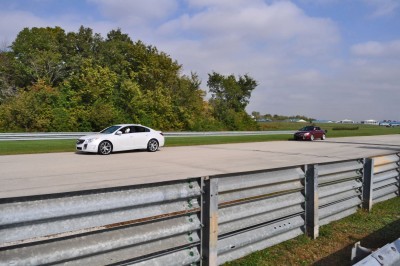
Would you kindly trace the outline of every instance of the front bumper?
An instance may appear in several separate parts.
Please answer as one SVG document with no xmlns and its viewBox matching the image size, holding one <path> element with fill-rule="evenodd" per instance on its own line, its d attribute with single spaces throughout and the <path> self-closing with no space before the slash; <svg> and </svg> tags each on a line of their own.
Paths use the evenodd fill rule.
<svg viewBox="0 0 400 266">
<path fill-rule="evenodd" d="M 298 134 L 299 135 L 295 134 L 294 137 L 295 140 L 310 140 L 310 136 L 312 135 Z"/>
<path fill-rule="evenodd" d="M 98 149 L 98 147 L 97 143 L 88 143 L 88 142 L 86 139 L 83 143 L 82 140 L 78 140 L 76 145 L 76 149 L 77 151 L 86 152 L 90 152 L 97 153 Z"/>
</svg>

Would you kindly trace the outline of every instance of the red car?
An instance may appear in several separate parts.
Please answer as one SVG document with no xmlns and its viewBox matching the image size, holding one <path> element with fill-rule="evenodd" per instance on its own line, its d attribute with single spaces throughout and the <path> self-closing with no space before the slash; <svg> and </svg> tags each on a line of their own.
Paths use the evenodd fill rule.
<svg viewBox="0 0 400 266">
<path fill-rule="evenodd" d="M 319 127 L 315 126 L 306 126 L 306 127 L 299 129 L 294 135 L 294 139 L 297 140 L 308 140 L 312 141 L 315 139 L 319 139 L 323 140 L 327 137 L 326 136 L 327 131 L 323 130 Z"/>
</svg>

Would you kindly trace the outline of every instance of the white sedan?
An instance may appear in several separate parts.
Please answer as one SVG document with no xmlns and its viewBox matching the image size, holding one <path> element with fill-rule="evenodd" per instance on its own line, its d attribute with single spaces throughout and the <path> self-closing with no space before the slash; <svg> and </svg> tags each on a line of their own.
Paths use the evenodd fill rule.
<svg viewBox="0 0 400 266">
<path fill-rule="evenodd" d="M 85 152 L 98 153 L 102 155 L 107 155 L 113 152 L 130 150 L 141 149 L 146 149 L 151 152 L 157 151 L 160 147 L 164 146 L 165 140 L 162 132 L 137 124 L 121 124 L 111 126 L 103 130 L 97 134 L 84 136 L 78 139 L 76 143 L 76 147 L 77 151 Z"/>
</svg>

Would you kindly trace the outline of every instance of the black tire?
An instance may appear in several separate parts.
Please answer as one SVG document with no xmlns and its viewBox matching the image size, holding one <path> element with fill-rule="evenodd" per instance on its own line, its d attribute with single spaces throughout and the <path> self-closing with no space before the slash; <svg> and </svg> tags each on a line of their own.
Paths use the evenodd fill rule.
<svg viewBox="0 0 400 266">
<path fill-rule="evenodd" d="M 99 145 L 98 149 L 98 153 L 102 155 L 107 155 L 111 154 L 111 153 L 113 149 L 112 143 L 108 141 L 102 141 Z"/>
<path fill-rule="evenodd" d="M 321 140 L 325 140 L 326 139 L 326 135 L 324 133 L 321 138 Z"/>
<path fill-rule="evenodd" d="M 147 146 L 147 150 L 150 152 L 154 152 L 158 150 L 159 146 L 159 144 L 157 140 L 156 139 L 152 139 L 150 140 L 149 141 Z"/>
<path fill-rule="evenodd" d="M 310 141 L 313 141 L 314 139 L 314 135 L 311 135 L 310 137 Z"/>
</svg>

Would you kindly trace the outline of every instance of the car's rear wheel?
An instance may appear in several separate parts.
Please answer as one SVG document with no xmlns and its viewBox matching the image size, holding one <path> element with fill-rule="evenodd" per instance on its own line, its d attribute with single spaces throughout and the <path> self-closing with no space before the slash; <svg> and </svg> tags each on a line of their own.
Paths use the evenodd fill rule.
<svg viewBox="0 0 400 266">
<path fill-rule="evenodd" d="M 98 149 L 98 153 L 102 155 L 109 155 L 112 151 L 113 147 L 111 143 L 112 142 L 106 141 L 102 141 L 99 145 Z"/>
<path fill-rule="evenodd" d="M 326 135 L 324 133 L 321 138 L 321 140 L 325 140 L 326 139 Z"/>
<path fill-rule="evenodd" d="M 152 139 L 148 142 L 147 149 L 150 152 L 154 152 L 158 150 L 159 146 L 159 144 L 157 140 L 156 139 Z"/>
<path fill-rule="evenodd" d="M 314 135 L 311 135 L 310 137 L 310 141 L 313 141 L 314 139 Z"/>
</svg>

